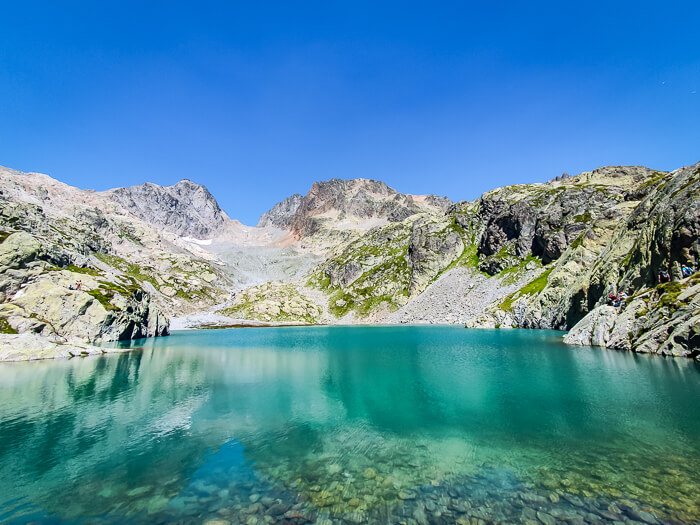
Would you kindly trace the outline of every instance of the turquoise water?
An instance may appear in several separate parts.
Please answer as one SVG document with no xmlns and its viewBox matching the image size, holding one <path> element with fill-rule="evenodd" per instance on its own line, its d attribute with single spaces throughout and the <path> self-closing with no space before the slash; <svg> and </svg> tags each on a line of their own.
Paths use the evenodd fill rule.
<svg viewBox="0 0 700 525">
<path fill-rule="evenodd" d="M 696 521 L 700 518 L 700 368 L 696 362 L 562 345 L 560 333 L 541 331 L 473 331 L 455 327 L 290 327 L 177 332 L 170 337 L 132 342 L 135 351 L 99 357 L 27 363 L 0 363 L 0 521 L 23 522 L 201 523 L 210 520 L 233 523 L 426 523 L 518 522 Z"/>
</svg>

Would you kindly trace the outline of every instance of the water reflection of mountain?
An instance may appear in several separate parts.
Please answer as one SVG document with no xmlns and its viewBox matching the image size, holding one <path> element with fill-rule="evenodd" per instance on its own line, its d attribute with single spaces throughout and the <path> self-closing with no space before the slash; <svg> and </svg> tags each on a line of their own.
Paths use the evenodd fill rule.
<svg viewBox="0 0 700 525">
<path fill-rule="evenodd" d="M 371 445 L 354 442 L 381 438 L 382 443 L 441 442 L 453 438 L 503 451 L 536 448 L 563 460 L 578 450 L 594 451 L 613 441 L 629 450 L 630 444 L 658 451 L 660 446 L 697 453 L 698 418 L 688 418 L 699 395 L 696 369 L 692 364 L 600 351 L 585 351 L 562 347 L 544 332 L 469 332 L 457 329 L 407 328 L 318 327 L 235 331 L 193 332 L 147 342 L 142 350 L 93 358 L 0 365 L 0 494 L 44 507 L 49 513 L 62 516 L 97 515 L 108 511 L 124 498 L 138 502 L 141 492 L 152 500 L 156 486 L 165 500 L 177 494 L 209 456 L 234 439 L 241 444 L 246 461 L 261 468 L 284 464 L 292 470 L 311 457 L 338 452 L 330 446 L 368 447 L 362 453 L 372 455 Z"/>
</svg>

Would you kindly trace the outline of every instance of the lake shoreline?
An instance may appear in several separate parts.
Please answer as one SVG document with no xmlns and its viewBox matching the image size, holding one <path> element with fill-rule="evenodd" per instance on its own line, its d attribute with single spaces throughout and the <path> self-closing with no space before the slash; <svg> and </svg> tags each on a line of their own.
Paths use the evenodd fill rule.
<svg viewBox="0 0 700 525">
<path fill-rule="evenodd" d="M 141 341 L 145 339 L 106 342 L 97 344 L 72 341 L 60 342 L 35 334 L 0 334 L 0 362 L 42 361 L 49 359 L 70 359 L 76 357 L 88 357 L 110 353 L 130 351 L 141 347 L 123 348 L 130 341 Z M 183 327 L 178 325 L 171 331 L 185 331 L 218 330 L 249 328 L 319 327 L 437 327 L 441 326 L 452 327 L 463 327 L 463 324 L 439 323 L 388 323 L 308 324 L 289 322 L 269 322 L 239 319 L 226 319 L 226 322 L 217 322 L 213 319 L 208 323 Z M 621 352 L 628 352 L 639 355 L 656 355 L 660 357 L 685 358 L 694 361 L 700 361 L 700 356 L 684 356 L 660 354 L 649 352 L 638 352 L 634 349 L 628 350 L 594 346 L 608 351 Z M 468 330 L 499 330 L 554 331 L 532 328 L 494 328 L 464 327 Z M 566 346 L 579 347 L 586 345 L 568 343 L 562 340 Z M 568 331 L 556 330 L 565 337 Z M 170 336 L 157 336 L 158 340 Z M 150 337 L 144 340 L 154 339 Z"/>
</svg>

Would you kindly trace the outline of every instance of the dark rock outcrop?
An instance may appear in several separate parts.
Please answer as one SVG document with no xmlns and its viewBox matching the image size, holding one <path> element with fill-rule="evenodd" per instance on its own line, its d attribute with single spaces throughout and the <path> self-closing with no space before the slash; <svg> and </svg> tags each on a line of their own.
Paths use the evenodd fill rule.
<svg viewBox="0 0 700 525">
<path fill-rule="evenodd" d="M 657 172 L 641 167 L 607 167 L 573 178 L 566 178 L 555 183 L 528 186 L 520 185 L 502 188 L 488 193 L 480 198 L 477 220 L 485 226 L 479 245 L 479 254 L 485 257 L 481 269 L 493 275 L 505 267 L 488 259 L 493 256 L 506 257 L 510 255 L 521 258 L 531 255 L 538 257 L 546 264 L 559 259 L 569 246 L 598 219 L 620 220 L 630 211 L 617 205 L 622 202 L 641 199 L 644 195 L 639 188 L 641 182 L 650 178 Z"/>
</svg>

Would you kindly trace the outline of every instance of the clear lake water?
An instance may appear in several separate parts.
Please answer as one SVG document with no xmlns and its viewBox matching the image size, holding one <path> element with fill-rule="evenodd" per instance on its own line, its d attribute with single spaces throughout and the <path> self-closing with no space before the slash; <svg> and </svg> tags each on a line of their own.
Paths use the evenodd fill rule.
<svg viewBox="0 0 700 525">
<path fill-rule="evenodd" d="M 519 330 L 473 330 L 445 326 L 252 328 L 177 332 L 168 337 L 123 343 L 133 351 L 96 357 L 23 363 L 0 363 L 0 523 L 204 523 L 217 524 L 316 523 L 327 525 L 362 523 L 445 524 L 526 523 L 700 523 L 700 364 L 694 361 L 563 345 L 560 332 Z"/>
</svg>

